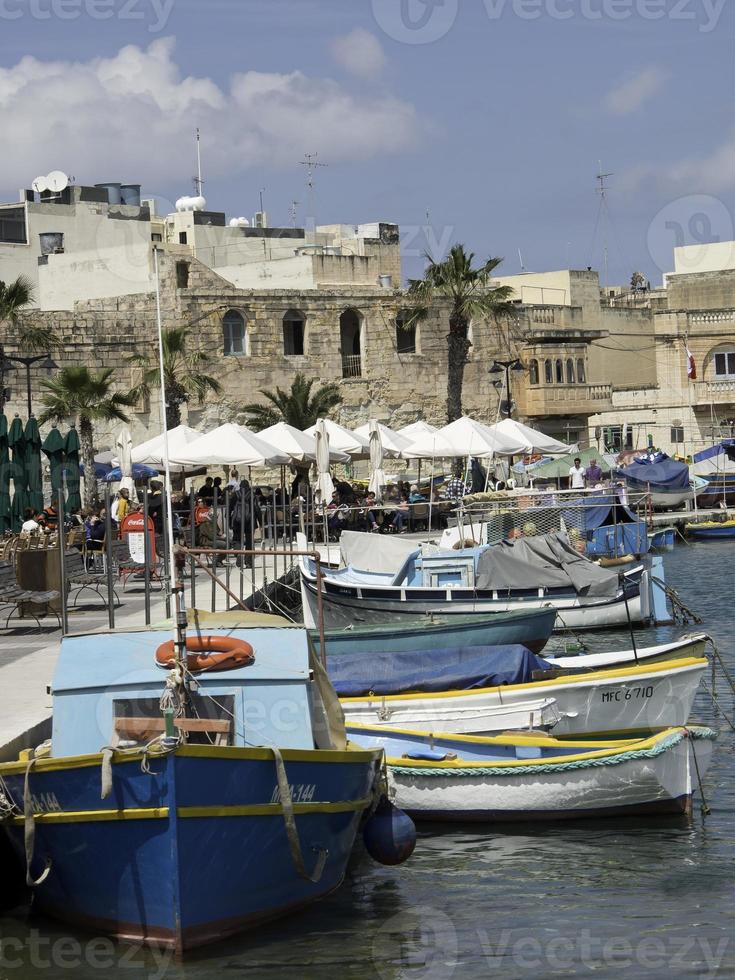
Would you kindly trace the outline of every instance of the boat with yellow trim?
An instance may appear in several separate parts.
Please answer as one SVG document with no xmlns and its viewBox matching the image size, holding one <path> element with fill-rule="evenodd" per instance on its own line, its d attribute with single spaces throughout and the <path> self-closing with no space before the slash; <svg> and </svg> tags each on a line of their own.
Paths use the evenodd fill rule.
<svg viewBox="0 0 735 980">
<path fill-rule="evenodd" d="M 735 520 L 724 520 L 722 521 L 707 521 L 687 523 L 685 526 L 685 532 L 687 536 L 698 540 L 712 540 L 731 539 L 735 538 Z"/>
<path fill-rule="evenodd" d="M 459 822 L 553 821 L 586 818 L 689 813 L 697 783 L 697 771 L 702 778 L 710 762 L 716 732 L 702 727 L 673 727 L 641 738 L 609 740 L 582 739 L 561 741 L 547 736 L 517 734 L 487 738 L 438 734 L 379 727 L 348 725 L 348 736 L 366 748 L 382 748 L 386 754 L 390 793 L 396 804 L 416 819 Z"/>
<path fill-rule="evenodd" d="M 546 699 L 554 699 L 559 719 L 554 726 L 555 737 L 614 731 L 645 731 L 687 724 L 699 682 L 710 664 L 706 658 L 687 657 L 674 660 L 587 671 L 576 673 L 570 670 L 549 671 L 549 679 L 542 679 L 545 671 L 533 671 L 533 680 L 472 689 L 391 693 L 379 688 L 358 696 L 342 696 L 340 700 L 348 723 L 460 733 L 491 734 L 497 731 L 496 714 L 498 710 Z M 344 690 L 344 685 L 338 685 L 341 694 Z"/>
<path fill-rule="evenodd" d="M 67 637 L 63 641 L 53 685 L 52 741 L 39 751 L 26 750 L 17 761 L 0 764 L 0 825 L 27 866 L 36 909 L 59 919 L 125 939 L 165 945 L 181 952 L 307 905 L 340 885 L 361 819 L 371 804 L 382 750 L 348 745 L 336 698 L 310 644 L 306 629 L 220 629 L 214 638 L 195 632 L 187 637 L 190 671 L 183 699 L 178 676 L 159 661 L 166 662 L 168 633 L 156 629 Z M 201 659 L 205 659 L 209 669 L 194 672 Z"/>
</svg>

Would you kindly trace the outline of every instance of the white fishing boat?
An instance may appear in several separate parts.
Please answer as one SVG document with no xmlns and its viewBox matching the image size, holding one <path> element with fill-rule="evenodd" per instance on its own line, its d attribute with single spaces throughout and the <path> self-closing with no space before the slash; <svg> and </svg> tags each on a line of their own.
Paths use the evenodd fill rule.
<svg viewBox="0 0 735 980">
<path fill-rule="evenodd" d="M 710 662 L 699 658 L 683 659 L 558 676 L 551 679 L 469 690 L 455 690 L 433 693 L 368 694 L 356 697 L 341 697 L 342 706 L 349 725 L 358 724 L 433 730 L 435 717 L 439 723 L 439 731 L 466 732 L 465 723 L 472 725 L 470 732 L 486 734 L 497 731 L 495 713 L 498 708 L 518 705 L 529 700 L 549 698 L 555 700 L 560 719 L 554 727 L 554 736 L 575 736 L 606 732 L 648 731 L 687 724 L 698 685 Z"/>
<path fill-rule="evenodd" d="M 465 736 L 437 736 L 431 733 L 350 725 L 349 738 L 365 747 L 385 749 L 390 792 L 395 802 L 415 819 L 461 822 L 545 821 L 690 812 L 697 781 L 707 771 L 717 733 L 703 727 L 674 727 L 643 738 L 602 742 L 590 739 L 562 741 L 546 736 L 503 736 L 487 739 Z"/>
<path fill-rule="evenodd" d="M 698 633 L 685 636 L 672 642 L 644 647 L 629 648 L 624 650 L 574 655 L 562 654 L 544 654 L 544 660 L 556 667 L 565 668 L 602 669 L 608 667 L 645 663 L 689 657 L 700 658 L 704 656 L 706 645 L 712 640 L 707 633 Z"/>
<path fill-rule="evenodd" d="M 580 629 L 619 626 L 631 623 L 670 622 L 662 585 L 663 567 L 646 561 L 627 567 L 620 578 L 616 570 L 602 568 L 575 550 L 563 534 L 542 535 L 512 542 L 448 552 L 434 547 L 410 550 L 390 571 L 380 553 L 383 545 L 375 535 L 357 534 L 360 553 L 343 567 L 322 572 L 320 582 L 314 559 L 302 556 L 299 560 L 304 622 L 312 628 L 319 617 L 320 595 L 325 625 L 331 629 L 357 624 L 396 622 L 429 615 L 454 616 L 552 608 L 557 612 L 555 629 Z M 373 570 L 372 553 L 377 550 L 379 570 Z M 303 535 L 297 541 L 300 550 L 307 550 Z"/>
</svg>

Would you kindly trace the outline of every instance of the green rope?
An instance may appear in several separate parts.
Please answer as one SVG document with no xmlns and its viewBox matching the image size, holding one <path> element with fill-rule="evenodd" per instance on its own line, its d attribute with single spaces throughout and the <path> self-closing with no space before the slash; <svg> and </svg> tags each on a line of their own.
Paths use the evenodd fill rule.
<svg viewBox="0 0 735 980">
<path fill-rule="evenodd" d="M 679 743 L 687 736 L 683 733 L 677 732 L 659 742 L 651 748 L 625 751 L 601 758 L 535 765 L 473 767 L 449 768 L 404 766 L 402 762 L 388 761 L 389 768 L 399 774 L 404 775 L 438 777 L 456 777 L 489 775 L 496 776 L 507 776 L 541 774 L 546 774 L 586 768 L 616 765 L 626 762 L 657 757 Z M 689 730 L 688 735 L 693 739 L 703 739 L 714 740 L 718 737 L 716 732 L 706 727 L 694 730 Z"/>
</svg>

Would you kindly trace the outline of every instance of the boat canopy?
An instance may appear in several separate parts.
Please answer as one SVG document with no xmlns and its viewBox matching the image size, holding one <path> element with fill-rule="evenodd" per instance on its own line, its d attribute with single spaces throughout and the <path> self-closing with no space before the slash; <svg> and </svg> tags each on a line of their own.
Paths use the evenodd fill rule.
<svg viewBox="0 0 735 980">
<path fill-rule="evenodd" d="M 368 657 L 361 653 L 336 656 L 328 659 L 328 673 L 334 687 L 340 697 L 358 697 L 374 693 L 380 695 L 478 689 L 531 682 L 534 671 L 550 669 L 553 665 L 532 653 L 522 645 L 462 647 L 436 650 L 429 655 L 424 651 L 376 653 Z"/>
<path fill-rule="evenodd" d="M 647 456 L 636 459 L 632 464 L 617 471 L 622 476 L 639 484 L 650 484 L 651 486 L 673 490 L 687 490 L 690 485 L 690 476 L 688 466 L 660 454 L 650 460 Z"/>
<path fill-rule="evenodd" d="M 569 505 L 564 509 L 562 516 L 567 529 L 574 527 L 583 532 L 593 531 L 603 526 L 626 523 L 638 523 L 639 519 L 629 508 L 622 503 L 614 491 L 591 495 L 587 495 L 578 499 L 572 499 L 564 502 Z"/>
<path fill-rule="evenodd" d="M 392 537 L 344 530 L 340 538 L 340 551 L 343 564 L 364 571 L 396 574 L 402 569 L 408 559 L 419 554 L 416 541 L 404 539 L 399 536 Z"/>
<path fill-rule="evenodd" d="M 479 591 L 492 590 L 502 592 L 514 589 L 525 590 L 569 588 L 580 594 L 592 597 L 616 596 L 618 589 L 618 577 L 616 572 L 602 568 L 575 550 L 563 534 L 548 534 L 502 542 L 489 548 L 480 554 L 477 560 L 476 587 Z"/>
</svg>

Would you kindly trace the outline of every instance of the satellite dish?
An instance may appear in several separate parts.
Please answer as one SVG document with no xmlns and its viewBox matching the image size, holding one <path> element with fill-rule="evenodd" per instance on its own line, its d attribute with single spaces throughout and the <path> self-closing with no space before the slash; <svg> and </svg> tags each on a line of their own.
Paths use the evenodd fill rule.
<svg viewBox="0 0 735 980">
<path fill-rule="evenodd" d="M 48 185 L 48 189 L 55 193 L 59 193 L 66 189 L 69 185 L 69 177 L 64 173 L 60 171 L 53 171 L 47 176 L 46 180 Z"/>
<path fill-rule="evenodd" d="M 48 184 L 48 178 L 44 176 L 38 176 L 32 183 L 32 189 L 37 193 L 43 193 L 49 189 Z"/>
</svg>

